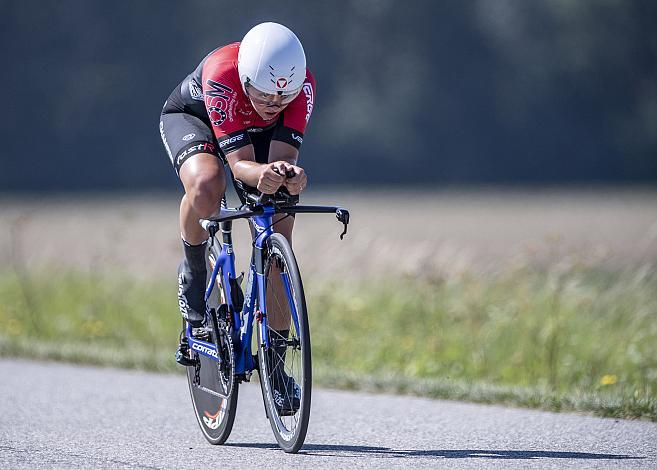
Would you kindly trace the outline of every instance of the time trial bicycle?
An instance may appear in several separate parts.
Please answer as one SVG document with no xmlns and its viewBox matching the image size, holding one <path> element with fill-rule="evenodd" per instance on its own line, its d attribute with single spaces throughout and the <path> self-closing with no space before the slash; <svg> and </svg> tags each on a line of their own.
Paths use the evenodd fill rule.
<svg viewBox="0 0 657 470">
<path fill-rule="evenodd" d="M 223 444 L 231 433 L 236 413 L 240 383 L 249 381 L 254 370 L 258 373 L 266 414 L 279 446 L 286 452 L 295 453 L 302 447 L 306 435 L 310 414 L 312 382 L 311 348 L 308 316 L 302 281 L 292 248 L 285 237 L 274 231 L 273 215 L 282 214 L 288 217 L 301 213 L 334 213 L 343 226 L 341 240 L 347 232 L 349 213 L 345 208 L 330 206 L 300 205 L 298 196 L 292 196 L 283 189 L 272 195 L 263 194 L 235 179 L 236 186 L 246 201 L 240 208 L 227 208 L 224 200 L 217 215 L 199 222 L 209 234 L 208 267 L 209 278 L 205 294 L 207 335 L 201 336 L 184 321 L 179 361 L 187 366 L 187 375 L 192 402 L 198 423 L 206 439 L 212 444 Z M 243 274 L 236 276 L 231 222 L 238 219 L 249 219 L 253 241 L 251 261 L 245 290 L 241 288 Z M 256 332 L 255 345 L 251 341 L 254 328 Z M 216 239 L 221 233 L 221 243 Z M 274 319 L 278 326 L 272 327 Z"/>
</svg>

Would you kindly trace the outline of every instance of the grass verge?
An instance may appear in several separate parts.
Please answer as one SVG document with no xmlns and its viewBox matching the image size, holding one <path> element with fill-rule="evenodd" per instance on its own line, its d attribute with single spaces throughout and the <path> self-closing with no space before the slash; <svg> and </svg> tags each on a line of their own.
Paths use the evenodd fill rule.
<svg viewBox="0 0 657 470">
<path fill-rule="evenodd" d="M 486 403 L 501 403 L 556 411 L 567 410 L 590 412 L 604 416 L 657 420 L 657 274 L 650 268 L 611 272 L 573 266 L 556 265 L 546 270 L 523 269 L 498 275 L 412 278 L 351 283 L 308 281 L 306 287 L 311 315 L 315 383 L 339 388 L 394 392 Z M 6 272 L 0 275 L 0 354 L 161 371 L 179 371 L 173 360 L 179 325 L 174 282 L 140 281 L 120 276 L 50 271 L 36 273 Z"/>
</svg>

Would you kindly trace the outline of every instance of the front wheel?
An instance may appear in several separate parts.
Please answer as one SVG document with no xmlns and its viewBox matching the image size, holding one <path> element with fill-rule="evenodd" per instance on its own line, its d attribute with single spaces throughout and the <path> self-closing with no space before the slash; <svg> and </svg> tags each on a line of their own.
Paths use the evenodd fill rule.
<svg viewBox="0 0 657 470">
<path fill-rule="evenodd" d="M 310 336 L 306 304 L 301 279 L 296 261 L 289 243 L 282 235 L 275 233 L 270 238 L 264 266 L 266 289 L 266 310 L 268 327 L 264 334 L 268 336 L 269 347 L 266 346 L 262 328 L 258 327 L 258 357 L 260 382 L 267 416 L 275 436 L 281 448 L 287 453 L 296 453 L 302 446 L 306 435 L 310 413 L 312 381 L 311 350 Z"/>
</svg>

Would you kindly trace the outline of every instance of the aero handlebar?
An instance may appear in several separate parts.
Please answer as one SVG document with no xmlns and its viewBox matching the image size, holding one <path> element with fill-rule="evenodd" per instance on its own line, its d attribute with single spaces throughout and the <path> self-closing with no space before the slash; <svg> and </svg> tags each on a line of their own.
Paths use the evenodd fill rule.
<svg viewBox="0 0 657 470">
<path fill-rule="evenodd" d="M 213 236 L 218 230 L 221 222 L 264 215 L 266 210 L 270 214 L 282 213 L 286 214 L 309 213 L 335 213 L 337 220 L 343 224 L 343 231 L 340 236 L 342 240 L 346 234 L 350 216 L 348 210 L 337 206 L 298 205 L 299 195 L 290 195 L 284 188 L 272 195 L 263 194 L 239 181 L 235 180 L 236 185 L 243 193 L 246 204 L 239 208 L 221 208 L 218 213 L 206 219 L 200 219 L 201 226 Z"/>
</svg>

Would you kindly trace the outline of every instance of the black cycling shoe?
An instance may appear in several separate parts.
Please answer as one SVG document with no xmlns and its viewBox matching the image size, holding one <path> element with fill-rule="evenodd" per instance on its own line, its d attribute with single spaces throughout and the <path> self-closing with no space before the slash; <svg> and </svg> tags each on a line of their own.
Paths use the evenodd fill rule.
<svg viewBox="0 0 657 470">
<path fill-rule="evenodd" d="M 183 259 L 179 266 L 178 273 L 178 294 L 179 306 L 182 316 L 194 327 L 201 327 L 204 323 L 206 306 L 204 298 L 205 292 L 206 272 L 195 272 L 190 269 L 187 260 Z"/>
<path fill-rule="evenodd" d="M 266 353 L 266 357 L 268 364 L 268 368 L 271 379 L 273 397 L 275 406 L 279 416 L 287 416 L 294 415 L 300 406 L 301 390 L 293 378 L 287 375 L 284 368 L 287 346 L 285 342 L 289 334 L 289 330 L 284 330 L 276 331 L 272 330 L 272 345 Z"/>
<path fill-rule="evenodd" d="M 190 354 L 188 339 L 185 335 L 186 331 L 182 331 L 180 339 L 180 342 L 175 354 L 175 358 L 176 362 L 184 366 L 195 366 L 198 360 L 195 356 Z M 192 336 L 196 339 L 208 342 L 211 341 L 211 331 L 209 327 L 205 326 L 192 328 Z"/>
<path fill-rule="evenodd" d="M 191 366 L 195 366 L 198 359 L 194 356 L 195 357 L 190 357 L 190 350 L 187 337 L 186 338 L 184 330 L 181 334 L 179 345 L 176 351 L 175 355 L 175 359 L 178 364 L 188 367 Z"/>
<path fill-rule="evenodd" d="M 301 393 L 301 389 L 296 383 L 293 378 L 282 372 L 282 378 L 280 373 L 278 378 L 274 378 L 272 386 L 272 390 L 275 407 L 279 416 L 291 416 L 295 414 L 300 407 Z"/>
</svg>

